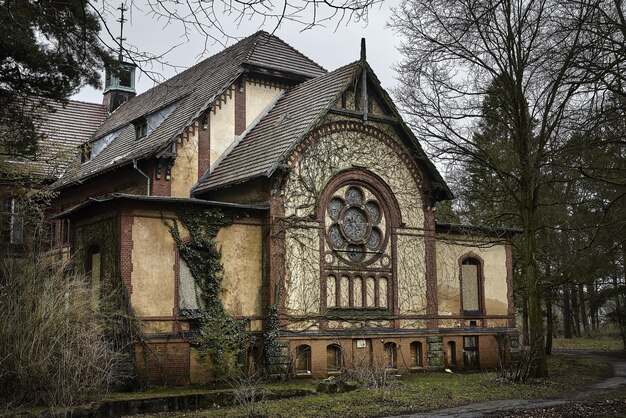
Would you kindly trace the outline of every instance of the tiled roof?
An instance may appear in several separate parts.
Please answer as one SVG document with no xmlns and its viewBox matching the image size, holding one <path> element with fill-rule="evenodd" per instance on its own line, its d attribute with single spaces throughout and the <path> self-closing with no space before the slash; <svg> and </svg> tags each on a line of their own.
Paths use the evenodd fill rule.
<svg viewBox="0 0 626 418">
<path fill-rule="evenodd" d="M 194 195 L 208 190 L 241 182 L 256 177 L 270 175 L 272 167 L 283 157 L 293 144 L 297 143 L 315 124 L 325 109 L 329 108 L 354 76 L 360 67 L 359 61 L 340 68 L 332 72 L 304 82 L 286 93 L 269 112 L 233 149 L 212 172 L 204 177 L 192 191 Z"/>
<path fill-rule="evenodd" d="M 51 110 L 43 110 L 37 107 L 39 115 L 37 119 L 38 131 L 44 137 L 39 141 L 37 153 L 34 159 L 15 161 L 4 161 L 16 168 L 24 165 L 24 170 L 31 176 L 53 180 L 61 175 L 65 168 L 75 156 L 77 147 L 91 138 L 96 130 L 107 116 L 106 108 L 100 104 L 89 103 L 70 100 L 64 105 L 59 102 L 51 101 L 46 102 L 46 106 Z"/>
<path fill-rule="evenodd" d="M 76 164 L 53 186 L 61 187 L 111 168 L 127 163 L 136 158 L 142 158 L 164 149 L 211 104 L 242 74 L 249 65 L 282 71 L 307 77 L 315 77 L 326 73 L 325 69 L 300 53 L 280 39 L 265 32 L 260 31 L 147 91 L 126 102 L 113 112 L 97 130 L 93 137 L 95 139 L 122 128 L 121 134 L 99 154 L 84 164 Z M 174 102 L 179 102 L 178 107 L 159 127 L 142 139 L 136 140 L 132 121 L 152 113 Z"/>
</svg>

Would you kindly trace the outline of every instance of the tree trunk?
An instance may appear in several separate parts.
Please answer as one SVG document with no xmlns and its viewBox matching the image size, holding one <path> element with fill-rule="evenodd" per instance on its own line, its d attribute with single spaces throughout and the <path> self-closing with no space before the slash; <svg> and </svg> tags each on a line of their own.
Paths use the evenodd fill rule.
<svg viewBox="0 0 626 418">
<path fill-rule="evenodd" d="M 553 321 L 552 302 L 552 291 L 548 290 L 545 295 L 546 311 L 546 350 L 545 348 L 546 355 L 551 355 L 552 350 L 553 338 L 553 333 L 554 325 Z"/>
<path fill-rule="evenodd" d="M 585 299 L 586 299 L 584 289 L 584 284 L 578 284 L 579 304 L 580 311 L 581 321 L 585 335 L 589 335 L 589 324 L 586 306 Z"/>
<path fill-rule="evenodd" d="M 575 285 L 570 285 L 571 304 L 574 329 L 574 334 L 578 337 L 582 336 L 581 335 L 580 320 L 579 316 L 580 312 L 576 287 Z"/>
<path fill-rule="evenodd" d="M 597 292 L 596 287 L 596 283 L 595 281 L 591 284 L 586 284 L 587 293 L 589 296 L 589 313 L 591 321 L 591 328 L 593 332 L 597 332 L 599 327 L 598 312 Z"/>
<path fill-rule="evenodd" d="M 564 284 L 563 289 L 563 312 L 564 334 L 564 338 L 572 338 L 572 321 L 571 304 L 569 286 Z"/>
<path fill-rule="evenodd" d="M 533 214 L 526 214 L 532 219 L 527 219 L 526 225 L 526 239 L 524 251 L 525 278 L 528 301 L 530 349 L 534 359 L 529 376 L 536 378 L 544 377 L 548 375 L 547 361 L 545 350 L 545 338 L 544 317 L 542 312 L 541 289 L 539 282 L 539 276 L 535 258 L 537 251 L 536 237 L 535 235 Z"/>
<path fill-rule="evenodd" d="M 615 307 L 617 318 L 617 322 L 619 326 L 624 348 L 626 350 L 626 331 L 624 321 L 624 315 L 620 294 L 619 283 L 617 277 L 613 277 L 613 283 L 615 291 Z"/>
<path fill-rule="evenodd" d="M 528 299 L 524 293 L 522 300 L 522 345 L 527 346 L 530 344 L 528 324 Z"/>
</svg>

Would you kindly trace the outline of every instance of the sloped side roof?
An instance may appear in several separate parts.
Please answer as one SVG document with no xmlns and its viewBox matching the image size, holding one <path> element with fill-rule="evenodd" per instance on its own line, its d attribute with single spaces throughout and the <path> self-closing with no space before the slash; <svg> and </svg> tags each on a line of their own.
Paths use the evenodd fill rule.
<svg viewBox="0 0 626 418">
<path fill-rule="evenodd" d="M 360 62 L 355 62 L 322 76 L 306 81 L 285 94 L 259 123 L 236 146 L 211 173 L 207 173 L 192 191 L 193 195 L 212 189 L 242 182 L 248 179 L 270 174 L 269 171 L 277 161 L 281 160 L 290 147 L 307 133 L 315 124 L 324 111 L 335 102 L 335 98 L 341 93 L 360 68 Z"/>
<path fill-rule="evenodd" d="M 114 167 L 127 163 L 135 158 L 141 158 L 161 150 L 188 126 L 234 82 L 245 70 L 247 64 L 298 74 L 305 77 L 314 77 L 327 72 L 322 67 L 300 53 L 283 41 L 265 32 L 260 31 L 147 91 L 126 102 L 113 112 L 95 132 L 93 140 L 122 128 L 122 133 L 99 154 L 84 164 L 77 163 L 53 186 L 62 187 Z M 144 138 L 137 140 L 131 122 L 178 101 L 178 107 L 160 126 Z"/>
<path fill-rule="evenodd" d="M 38 144 L 38 150 L 34 159 L 27 159 L 11 161 L 4 162 L 19 170 L 18 166 L 23 166 L 24 172 L 31 176 L 50 179 L 56 179 L 75 156 L 77 146 L 91 138 L 96 130 L 107 116 L 106 108 L 100 104 L 90 103 L 70 100 L 65 105 L 55 101 L 47 101 L 46 105 L 50 110 L 37 109 L 38 116 L 36 121 L 38 132 L 43 135 Z"/>
<path fill-rule="evenodd" d="M 410 150 L 416 162 L 430 179 L 435 199 L 440 200 L 451 199 L 453 196 L 437 169 L 429 160 L 411 130 L 406 126 L 392 101 L 367 63 L 358 61 L 327 74 L 303 83 L 290 91 L 278 101 L 273 109 L 237 145 L 212 172 L 207 172 L 192 190 L 193 196 L 207 191 L 236 184 L 257 177 L 270 176 L 279 164 L 283 162 L 289 152 L 315 125 L 335 102 L 337 98 L 353 81 L 361 72 L 361 67 L 368 72 L 368 78 L 380 94 L 395 117 L 399 127 L 411 144 Z"/>
</svg>

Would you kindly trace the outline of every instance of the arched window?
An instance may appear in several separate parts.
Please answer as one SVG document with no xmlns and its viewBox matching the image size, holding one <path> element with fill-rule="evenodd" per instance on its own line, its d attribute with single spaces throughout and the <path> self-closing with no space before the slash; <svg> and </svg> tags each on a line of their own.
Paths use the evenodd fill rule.
<svg viewBox="0 0 626 418">
<path fill-rule="evenodd" d="M 421 367 L 423 366 L 422 355 L 422 343 L 418 341 L 413 341 L 410 346 L 411 362 L 411 367 Z"/>
<path fill-rule="evenodd" d="M 327 346 L 327 372 L 337 372 L 341 370 L 342 363 L 342 359 L 341 348 L 338 344 L 332 344 Z"/>
<path fill-rule="evenodd" d="M 323 250 L 320 260 L 322 264 L 322 303 L 326 309 L 356 308 L 378 308 L 386 310 L 393 310 L 395 248 L 390 237 L 392 229 L 400 224 L 400 214 L 397 202 L 388 186 L 377 176 L 364 169 L 353 169 L 339 174 L 328 183 L 318 205 L 318 218 L 323 226 L 320 232 L 320 239 Z"/>
<path fill-rule="evenodd" d="M 464 315 L 477 315 L 482 313 L 482 266 L 480 261 L 474 257 L 467 257 L 461 263 L 461 290 L 462 310 Z"/>
<path fill-rule="evenodd" d="M 397 345 L 393 342 L 388 342 L 384 344 L 385 363 L 384 364 L 385 368 L 393 369 L 397 369 Z"/>
<path fill-rule="evenodd" d="M 456 356 L 456 344 L 454 341 L 449 341 L 447 344 L 446 360 L 447 359 L 446 365 L 450 367 L 451 366 L 455 366 L 457 365 Z"/>
<path fill-rule="evenodd" d="M 295 362 L 294 366 L 296 375 L 307 375 L 311 374 L 311 346 L 304 344 L 297 347 L 296 348 Z"/>
<path fill-rule="evenodd" d="M 102 260 L 102 252 L 99 246 L 94 244 L 87 248 L 85 259 L 84 269 L 88 286 L 91 290 L 92 304 L 98 305 L 101 280 Z"/>
</svg>

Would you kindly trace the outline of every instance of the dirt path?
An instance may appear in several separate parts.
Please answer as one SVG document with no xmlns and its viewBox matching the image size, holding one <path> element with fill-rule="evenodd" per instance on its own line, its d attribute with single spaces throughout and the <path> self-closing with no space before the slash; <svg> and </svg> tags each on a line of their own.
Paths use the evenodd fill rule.
<svg viewBox="0 0 626 418">
<path fill-rule="evenodd" d="M 626 403 L 622 400 L 614 400 L 606 402 L 597 401 L 605 391 L 626 386 L 626 360 L 579 350 L 561 350 L 560 354 L 582 355 L 610 363 L 613 369 L 613 376 L 587 388 L 582 388 L 579 392 L 565 394 L 552 399 L 545 399 L 527 400 L 523 399 L 501 400 L 485 402 L 450 408 L 424 413 L 402 415 L 394 418 L 445 418 L 456 417 L 471 418 L 488 416 L 495 417 L 532 417 L 589 416 L 597 412 L 596 416 L 617 416 L 614 411 L 623 412 L 626 417 Z"/>
</svg>

